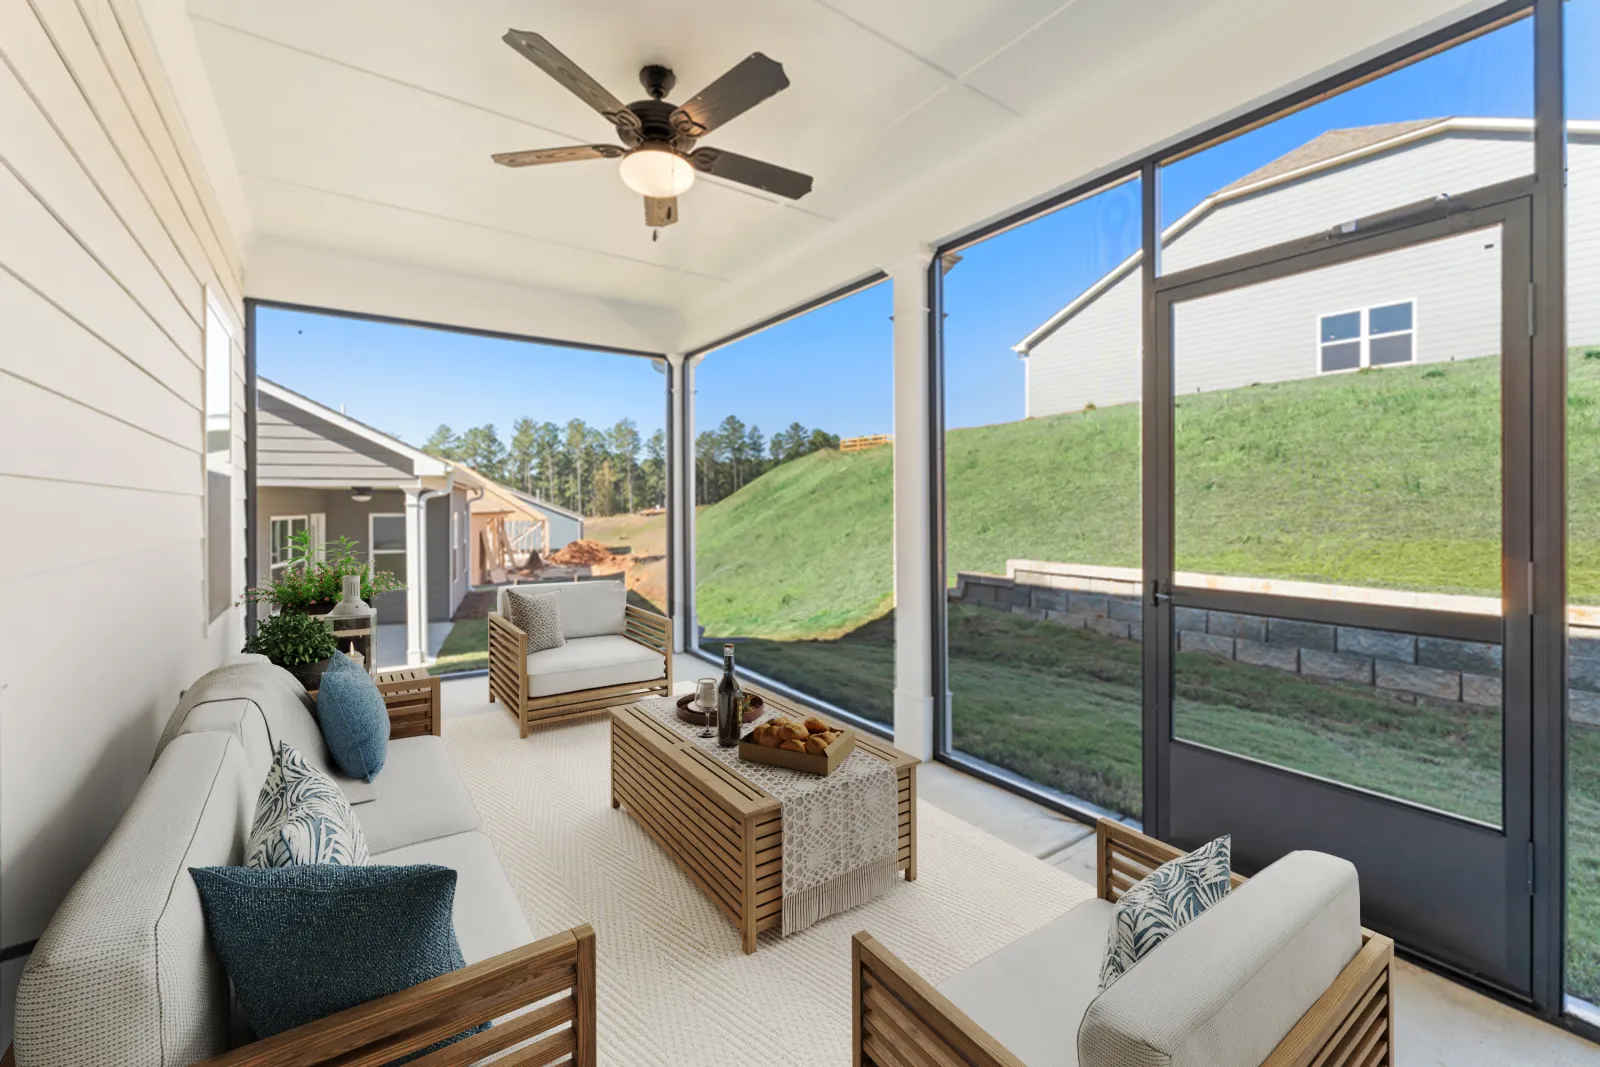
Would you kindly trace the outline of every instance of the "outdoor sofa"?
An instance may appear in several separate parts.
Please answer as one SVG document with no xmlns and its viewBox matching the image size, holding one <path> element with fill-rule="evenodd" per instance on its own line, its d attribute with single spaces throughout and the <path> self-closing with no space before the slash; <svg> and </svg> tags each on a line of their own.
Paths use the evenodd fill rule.
<svg viewBox="0 0 1600 1067">
<path fill-rule="evenodd" d="M 489 700 L 501 702 L 518 722 L 520 736 L 526 738 L 532 725 L 557 722 L 600 711 L 653 695 L 670 695 L 672 688 L 672 625 L 667 617 L 627 603 L 627 590 L 621 579 L 505 585 L 498 591 L 497 610 L 488 614 Z M 507 598 L 513 594 L 556 594 L 564 639 L 564 645 L 528 654 L 526 634 L 512 623 Z"/>
<path fill-rule="evenodd" d="M 489 1020 L 503 1021 L 450 1047 L 453 1061 L 467 1063 L 518 1042 L 534 1042 L 498 1063 L 534 1066 L 557 1063 L 595 1064 L 595 964 L 593 931 L 584 925 L 536 941 L 441 737 L 428 733 L 391 739 L 385 767 L 371 783 L 342 778 L 334 769 L 305 691 L 288 672 L 253 657 L 207 674 L 187 690 L 159 744 L 153 767 L 116 828 L 53 917 L 29 958 L 16 998 L 14 1055 L 17 1067 L 175 1066 L 201 1062 L 218 1067 L 386 1063 Z M 199 896 L 188 868 L 241 864 L 257 798 L 279 741 L 286 741 L 342 787 L 362 827 L 375 865 L 438 864 L 458 872 L 452 919 L 467 967 L 267 1039 L 251 1042 L 231 1006 L 228 978 L 208 936 Z"/>
<path fill-rule="evenodd" d="M 1393 1067 L 1392 940 L 1360 928 L 1357 874 L 1349 862 L 1317 852 L 1292 852 L 1247 881 L 1236 874 L 1229 895 L 1186 924 L 1102 992 L 1097 985 L 1114 902 L 1131 886 L 1182 851 L 1104 818 L 1097 824 L 1097 896 L 934 987 L 864 931 L 855 935 L 852 953 L 853 1065 L 884 1067 L 957 1064 L 985 1067 Z"/>
</svg>

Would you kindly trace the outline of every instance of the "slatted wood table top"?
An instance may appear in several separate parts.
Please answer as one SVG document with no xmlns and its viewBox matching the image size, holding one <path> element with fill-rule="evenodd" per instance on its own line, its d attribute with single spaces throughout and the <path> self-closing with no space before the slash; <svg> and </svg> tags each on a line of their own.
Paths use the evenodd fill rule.
<svg viewBox="0 0 1600 1067">
<path fill-rule="evenodd" d="M 781 803 L 637 706 L 617 708 L 612 715 L 612 806 L 625 808 L 740 931 L 744 953 L 755 952 L 759 932 L 782 927 L 783 840 Z M 920 760 L 859 729 L 857 748 L 890 764 L 898 778 L 899 868 L 908 881 L 916 878 L 916 767 Z M 817 712 L 747 683 L 746 689 L 760 694 L 773 711 L 802 719 Z"/>
</svg>

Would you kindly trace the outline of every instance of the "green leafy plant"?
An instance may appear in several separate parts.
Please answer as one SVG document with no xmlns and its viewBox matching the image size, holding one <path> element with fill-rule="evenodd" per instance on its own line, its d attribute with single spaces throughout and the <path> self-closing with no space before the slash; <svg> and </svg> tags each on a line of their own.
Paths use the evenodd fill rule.
<svg viewBox="0 0 1600 1067">
<path fill-rule="evenodd" d="M 378 594 L 405 589 L 404 584 L 388 571 L 374 571 L 360 556 L 359 543 L 347 537 L 323 544 L 321 559 L 316 559 L 309 532 L 302 531 L 290 537 L 289 552 L 290 562 L 270 583 L 245 590 L 239 603 L 271 603 L 288 612 L 304 612 L 318 605 L 331 605 L 341 599 L 343 578 L 348 575 L 361 576 L 361 598 L 369 602 Z"/>
<path fill-rule="evenodd" d="M 259 621 L 254 634 L 248 638 L 242 652 L 266 655 L 272 663 L 287 668 L 292 668 L 327 659 L 338 649 L 333 635 L 318 617 L 298 612 L 284 612 Z"/>
</svg>

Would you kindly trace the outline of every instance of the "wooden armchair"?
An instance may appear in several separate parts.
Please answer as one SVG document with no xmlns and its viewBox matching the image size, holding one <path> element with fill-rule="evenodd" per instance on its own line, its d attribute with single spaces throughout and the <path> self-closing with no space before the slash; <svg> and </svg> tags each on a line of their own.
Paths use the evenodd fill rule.
<svg viewBox="0 0 1600 1067">
<path fill-rule="evenodd" d="M 520 737 L 526 738 L 532 725 L 562 721 L 618 706 L 651 695 L 668 696 L 672 691 L 672 623 L 667 617 L 630 604 L 625 607 L 624 637 L 663 656 L 663 674 L 656 679 L 535 696 L 530 695 L 525 633 L 499 612 L 488 614 L 489 689 L 491 702 L 499 700 L 518 721 Z"/>
<path fill-rule="evenodd" d="M 864 931 L 855 935 L 852 949 L 853 1067 L 907 1067 L 932 1064 L 974 1067 L 1028 1067 L 1023 1062 L 914 971 Z M 1261 1067 L 1373 1067 L 1393 1064 L 1392 939 L 1363 929 L 1360 951 L 1264 1061 Z M 1097 896 L 1110 903 L 1160 865 L 1183 854 L 1181 850 L 1104 818 L 1097 825 Z M 1235 874 L 1235 887 L 1245 880 Z"/>
<path fill-rule="evenodd" d="M 494 1062 L 509 1067 L 544 1067 L 557 1064 L 596 1067 L 596 1004 L 594 932 L 587 924 L 479 962 L 421 984 L 239 1048 L 204 1062 L 198 1067 L 363 1067 L 388 1063 L 485 1022 L 528 1007 L 532 1009 L 412 1061 L 418 1067 L 464 1067 L 518 1044 L 530 1042 Z"/>
</svg>

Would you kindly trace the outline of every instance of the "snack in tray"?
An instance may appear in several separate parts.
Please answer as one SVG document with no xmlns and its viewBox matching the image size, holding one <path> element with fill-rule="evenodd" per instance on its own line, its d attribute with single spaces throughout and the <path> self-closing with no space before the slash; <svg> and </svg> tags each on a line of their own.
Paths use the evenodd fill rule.
<svg viewBox="0 0 1600 1067">
<path fill-rule="evenodd" d="M 757 726 L 750 735 L 750 740 L 763 746 L 816 755 L 824 755 L 828 747 L 841 736 L 842 731 L 831 728 L 823 721 L 813 717 L 801 723 L 784 716 L 778 716 Z"/>
</svg>

